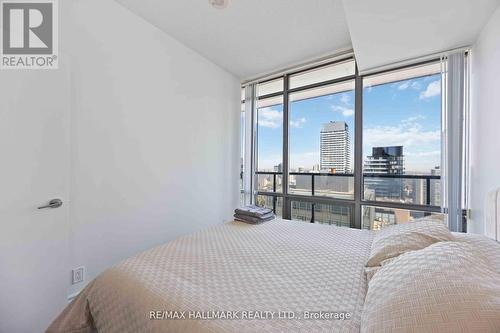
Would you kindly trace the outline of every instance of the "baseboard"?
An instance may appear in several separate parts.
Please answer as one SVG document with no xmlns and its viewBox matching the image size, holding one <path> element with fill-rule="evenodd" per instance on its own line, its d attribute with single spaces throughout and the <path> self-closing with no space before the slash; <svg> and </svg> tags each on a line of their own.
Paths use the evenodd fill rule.
<svg viewBox="0 0 500 333">
<path fill-rule="evenodd" d="M 74 299 L 80 294 L 81 290 L 78 291 L 67 296 L 67 300 L 69 304 L 73 299 Z"/>
</svg>

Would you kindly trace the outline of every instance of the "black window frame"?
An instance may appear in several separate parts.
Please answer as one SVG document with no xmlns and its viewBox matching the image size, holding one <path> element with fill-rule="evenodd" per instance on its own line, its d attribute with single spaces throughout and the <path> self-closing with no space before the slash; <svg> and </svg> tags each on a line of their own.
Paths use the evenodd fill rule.
<svg viewBox="0 0 500 333">
<path fill-rule="evenodd" d="M 372 207 L 392 209 L 399 209 L 413 211 L 420 211 L 425 214 L 442 213 L 441 207 L 431 205 L 429 198 L 430 186 L 426 187 L 427 205 L 402 203 L 398 202 L 364 200 L 364 177 L 366 176 L 363 172 L 363 79 L 367 77 L 418 66 L 439 62 L 441 59 L 437 58 L 394 68 L 374 72 L 367 75 L 360 75 L 354 56 L 347 56 L 332 61 L 271 77 L 256 83 L 260 84 L 283 78 L 283 91 L 256 97 L 257 101 L 269 98 L 282 96 L 283 104 L 283 126 L 282 172 L 272 172 L 253 170 L 254 184 L 257 184 L 256 179 L 259 175 L 273 175 L 273 192 L 254 190 L 254 200 L 259 196 L 273 196 L 273 206 L 276 210 L 276 202 L 278 197 L 282 198 L 283 205 L 282 210 L 282 218 L 291 220 L 291 201 L 308 202 L 312 204 L 312 217 L 310 222 L 314 224 L 314 204 L 328 204 L 336 206 L 347 207 L 350 212 L 350 228 L 362 229 L 362 221 L 363 207 Z M 311 179 L 312 195 L 289 194 L 289 175 L 294 173 L 289 171 L 289 117 L 290 110 L 289 94 L 349 81 L 354 81 L 355 106 L 354 123 L 354 174 L 333 174 L 337 176 L 348 176 L 354 178 L 354 199 L 346 199 L 314 195 L 314 175 L 306 173 L 303 175 L 311 175 Z M 340 63 L 348 61 L 355 61 L 355 74 L 290 89 L 289 80 L 291 76 Z M 403 175 L 403 178 L 425 178 L 428 185 L 431 179 L 441 179 L 440 175 L 427 175 L 423 176 Z M 276 192 L 276 180 L 278 174 L 282 176 L 282 185 L 280 193 Z M 256 132 L 254 140 L 254 149 L 257 149 L 258 132 Z M 256 124 L 251 125 L 257 128 Z M 257 155 L 258 151 L 253 153 Z"/>
</svg>

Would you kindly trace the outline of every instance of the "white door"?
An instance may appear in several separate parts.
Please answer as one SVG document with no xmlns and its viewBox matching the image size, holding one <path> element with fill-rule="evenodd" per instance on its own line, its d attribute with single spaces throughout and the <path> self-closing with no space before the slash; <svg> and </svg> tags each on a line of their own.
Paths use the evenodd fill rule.
<svg viewBox="0 0 500 333">
<path fill-rule="evenodd" d="M 68 266 L 69 202 L 68 179 L 69 173 L 70 87 L 68 64 L 60 63 L 59 70 L 0 70 L 0 282 L 0 332 L 42 332 L 65 304 L 70 277 Z M 55 198 L 62 199 L 63 205 L 58 208 L 36 209 Z"/>
</svg>

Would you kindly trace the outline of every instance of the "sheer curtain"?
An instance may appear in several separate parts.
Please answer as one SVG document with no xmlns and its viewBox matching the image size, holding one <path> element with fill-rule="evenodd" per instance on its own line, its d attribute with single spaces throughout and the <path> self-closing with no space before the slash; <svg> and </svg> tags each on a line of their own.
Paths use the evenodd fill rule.
<svg viewBox="0 0 500 333">
<path fill-rule="evenodd" d="M 443 211 L 447 213 L 448 228 L 452 231 L 463 232 L 465 228 L 463 212 L 467 205 L 468 151 L 468 135 L 466 117 L 468 113 L 468 63 L 466 50 L 451 52 L 442 58 L 442 72 L 443 78 L 442 83 L 443 95 L 442 144 L 442 167 L 443 173 L 441 182 L 442 202 Z"/>
</svg>

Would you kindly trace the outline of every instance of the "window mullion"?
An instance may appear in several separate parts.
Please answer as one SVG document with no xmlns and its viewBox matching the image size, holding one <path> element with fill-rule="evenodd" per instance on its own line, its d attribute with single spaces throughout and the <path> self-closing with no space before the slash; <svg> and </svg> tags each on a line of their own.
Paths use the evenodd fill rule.
<svg viewBox="0 0 500 333">
<path fill-rule="evenodd" d="M 354 112 L 355 120 L 354 133 L 355 137 L 354 148 L 354 202 L 355 200 L 352 225 L 355 228 L 360 229 L 362 224 L 362 205 L 361 205 L 363 198 L 363 160 L 362 143 L 363 121 L 362 106 L 363 96 L 363 86 L 362 77 L 359 75 L 357 66 L 356 64 L 355 75 L 355 114 Z"/>
<path fill-rule="evenodd" d="M 284 86 L 283 93 L 283 152 L 282 161 L 282 181 L 283 203 L 283 218 L 287 219 L 291 219 L 291 203 L 288 197 L 289 171 L 289 134 L 288 136 L 289 128 L 289 91 L 288 93 L 289 85 L 289 76 L 284 74 L 283 82 Z"/>
</svg>

